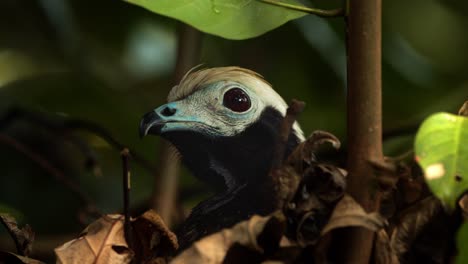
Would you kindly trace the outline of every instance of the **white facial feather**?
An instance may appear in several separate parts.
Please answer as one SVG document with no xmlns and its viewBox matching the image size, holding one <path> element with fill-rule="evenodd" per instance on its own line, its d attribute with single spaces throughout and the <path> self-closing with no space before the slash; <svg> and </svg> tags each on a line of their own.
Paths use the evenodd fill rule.
<svg viewBox="0 0 468 264">
<path fill-rule="evenodd" d="M 168 96 L 168 101 L 179 105 L 178 110 L 183 109 L 184 113 L 179 113 L 188 116 L 193 116 L 195 120 L 203 116 L 203 121 L 210 126 L 203 129 L 210 130 L 217 129 L 212 133 L 220 133 L 227 136 L 232 136 L 244 130 L 252 123 L 260 118 L 262 111 L 268 106 L 272 107 L 285 116 L 287 108 L 287 105 L 281 96 L 276 93 L 268 82 L 263 79 L 261 75 L 250 70 L 232 66 L 206 69 L 187 73 L 178 85 L 172 88 Z M 224 92 L 234 87 L 238 87 L 242 89 L 249 95 L 252 104 L 251 109 L 243 113 L 235 113 L 222 106 L 223 96 Z M 302 142 L 304 139 L 303 133 L 296 121 L 293 126 L 293 131 Z M 193 123 L 197 126 L 203 126 L 203 123 Z"/>
</svg>

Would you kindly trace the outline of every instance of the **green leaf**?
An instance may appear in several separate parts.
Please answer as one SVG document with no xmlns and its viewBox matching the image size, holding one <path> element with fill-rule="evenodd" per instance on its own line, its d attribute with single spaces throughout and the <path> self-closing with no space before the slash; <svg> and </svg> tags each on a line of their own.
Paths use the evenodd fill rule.
<svg viewBox="0 0 468 264">
<path fill-rule="evenodd" d="M 166 16 L 180 20 L 204 32 L 220 36 L 229 39 L 245 39 L 258 36 L 283 24 L 290 20 L 304 16 L 306 13 L 272 5 L 260 2 L 257 0 L 124 0 L 130 3 L 141 6 L 153 12 Z M 294 0 L 281 0 L 281 2 L 302 6 L 301 4 Z"/>
<path fill-rule="evenodd" d="M 450 208 L 454 207 L 459 196 L 468 190 L 468 118 L 447 113 L 436 113 L 425 120 L 421 126 L 416 136 L 415 149 L 416 159 L 423 169 L 426 181 L 434 194 L 440 199 L 446 207 Z"/>
<path fill-rule="evenodd" d="M 456 259 L 456 263 L 459 264 L 464 264 L 468 263 L 468 250 L 466 250 L 466 249 L 468 245 L 468 223 L 465 222 L 460 228 L 459 228 L 457 236 L 457 241 L 458 255 Z"/>
</svg>

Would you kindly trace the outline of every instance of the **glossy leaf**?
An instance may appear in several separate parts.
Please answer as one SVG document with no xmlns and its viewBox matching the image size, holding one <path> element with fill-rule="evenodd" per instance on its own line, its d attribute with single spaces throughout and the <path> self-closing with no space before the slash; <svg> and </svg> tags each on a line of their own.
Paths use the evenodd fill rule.
<svg viewBox="0 0 468 264">
<path fill-rule="evenodd" d="M 191 25 L 201 31 L 229 39 L 245 39 L 255 37 L 280 26 L 290 20 L 304 16 L 306 13 L 292 10 L 264 3 L 257 0 L 159 0 L 155 1 L 151 0 L 124 0 L 130 3 L 143 7 L 153 12 L 179 20 Z M 281 0 L 281 2 L 290 4 L 301 5 L 296 0 Z"/>
<path fill-rule="evenodd" d="M 434 194 L 440 199 L 446 207 L 453 208 L 460 195 L 468 189 L 468 118 L 447 113 L 438 113 L 431 116 L 424 121 L 419 130 L 416 137 L 415 148 L 416 159 L 423 169 L 426 181 Z"/>
</svg>

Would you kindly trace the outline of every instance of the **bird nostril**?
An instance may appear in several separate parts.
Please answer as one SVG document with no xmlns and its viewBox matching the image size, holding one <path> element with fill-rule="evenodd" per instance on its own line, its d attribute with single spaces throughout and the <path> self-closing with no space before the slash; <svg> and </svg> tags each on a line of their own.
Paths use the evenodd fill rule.
<svg viewBox="0 0 468 264">
<path fill-rule="evenodd" d="M 168 117 L 166 116 L 171 116 L 175 114 L 176 113 L 176 109 L 174 108 L 166 107 L 161 111 L 161 115 L 165 116 Z"/>
</svg>

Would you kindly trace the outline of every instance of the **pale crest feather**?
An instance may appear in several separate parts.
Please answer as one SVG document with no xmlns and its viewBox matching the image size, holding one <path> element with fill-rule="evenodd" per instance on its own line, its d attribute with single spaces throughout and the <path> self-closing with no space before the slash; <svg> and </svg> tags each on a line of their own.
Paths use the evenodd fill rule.
<svg viewBox="0 0 468 264">
<path fill-rule="evenodd" d="M 183 99 L 200 89 L 208 85 L 221 81 L 234 80 L 239 83 L 243 84 L 255 90 L 258 96 L 262 97 L 269 105 L 275 108 L 284 115 L 286 114 L 287 105 L 283 98 L 276 93 L 268 82 L 259 74 L 251 70 L 235 66 L 211 68 L 194 71 L 201 65 L 192 68 L 187 74 L 185 74 L 180 83 L 172 88 L 167 98 L 168 102 L 171 102 Z M 304 135 L 297 122 L 295 122 L 293 126 L 294 132 L 302 142 L 304 139 Z"/>
<path fill-rule="evenodd" d="M 261 75 L 253 71 L 235 66 L 211 68 L 194 71 L 200 66 L 196 66 L 184 75 L 180 83 L 172 88 L 167 98 L 168 102 L 176 101 L 184 98 L 188 96 L 206 85 L 207 85 L 224 80 L 236 80 L 241 83 L 245 83 L 247 84 L 252 82 L 252 78 L 259 80 L 270 86 L 272 86 L 266 81 L 265 81 Z"/>
</svg>

